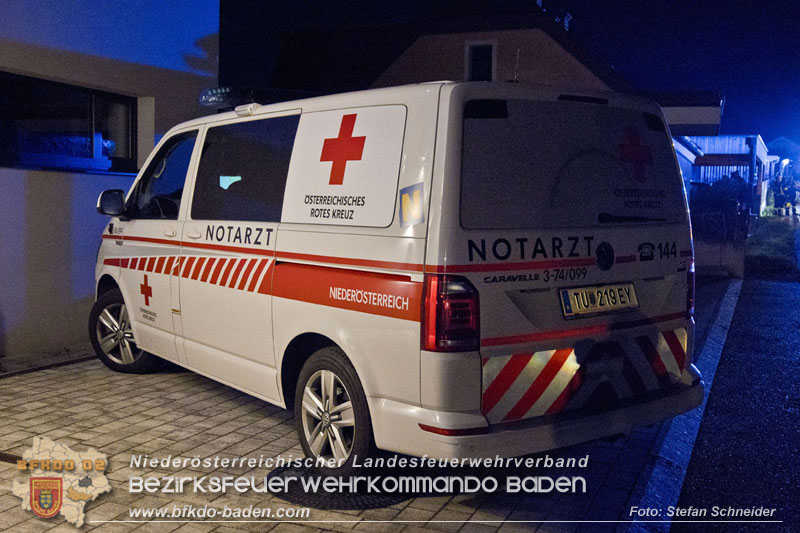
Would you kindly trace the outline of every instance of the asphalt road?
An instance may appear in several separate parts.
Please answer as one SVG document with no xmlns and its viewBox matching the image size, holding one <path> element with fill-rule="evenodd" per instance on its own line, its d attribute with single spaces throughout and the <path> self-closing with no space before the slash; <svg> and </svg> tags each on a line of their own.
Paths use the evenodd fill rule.
<svg viewBox="0 0 800 533">
<path fill-rule="evenodd" d="M 776 508 L 774 518 L 783 520 L 784 524 L 728 524 L 712 526 L 716 530 L 800 531 L 800 500 L 797 495 L 800 484 L 800 381 L 797 377 L 800 350 L 800 283 L 757 280 L 747 280 L 744 284 L 719 365 L 685 479 L 678 506 L 708 509 L 710 520 L 713 506 L 741 508 L 760 507 Z M 699 524 L 683 525 L 674 523 L 672 531 L 697 530 Z M 713 529 L 704 524 L 702 530 Z"/>
</svg>

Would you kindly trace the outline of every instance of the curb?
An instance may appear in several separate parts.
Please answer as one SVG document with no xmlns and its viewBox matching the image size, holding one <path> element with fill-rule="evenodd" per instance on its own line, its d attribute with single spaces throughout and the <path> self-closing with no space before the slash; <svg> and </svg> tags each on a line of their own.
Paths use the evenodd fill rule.
<svg viewBox="0 0 800 533">
<path fill-rule="evenodd" d="M 0 372 L 0 380 L 11 377 L 20 375 L 54 368 L 92 360 L 97 358 L 97 355 L 92 354 L 69 359 L 38 366 L 6 372 Z"/>
<path fill-rule="evenodd" d="M 654 465 L 647 478 L 638 483 L 629 502 L 628 508 L 634 505 L 641 508 L 665 510 L 670 506 L 677 506 L 684 479 L 692 454 L 695 442 L 704 413 L 713 382 L 714 377 L 724 346 L 742 286 L 742 280 L 732 280 L 727 289 L 713 323 L 710 327 L 703 347 L 694 362 L 702 374 L 705 387 L 703 402 L 698 408 L 677 417 L 663 430 L 659 440 L 660 448 L 650 453 L 654 458 Z M 670 527 L 670 523 L 653 524 L 634 521 L 625 531 L 667 531 Z"/>
</svg>

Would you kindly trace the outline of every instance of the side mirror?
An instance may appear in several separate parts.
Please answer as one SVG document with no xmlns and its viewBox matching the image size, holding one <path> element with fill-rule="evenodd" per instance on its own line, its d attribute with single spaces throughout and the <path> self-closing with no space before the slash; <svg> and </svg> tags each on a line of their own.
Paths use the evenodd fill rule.
<svg viewBox="0 0 800 533">
<path fill-rule="evenodd" d="M 121 216 L 124 212 L 125 199 L 124 196 L 124 191 L 119 189 L 113 189 L 111 190 L 107 190 L 101 193 L 97 202 L 97 209 L 99 213 L 110 216 Z"/>
</svg>

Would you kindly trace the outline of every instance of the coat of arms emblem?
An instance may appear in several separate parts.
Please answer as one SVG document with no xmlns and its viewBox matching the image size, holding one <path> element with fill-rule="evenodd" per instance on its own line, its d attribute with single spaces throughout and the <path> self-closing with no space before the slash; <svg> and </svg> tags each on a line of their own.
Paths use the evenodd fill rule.
<svg viewBox="0 0 800 533">
<path fill-rule="evenodd" d="M 36 515 L 45 518 L 56 516 L 61 508 L 63 500 L 62 496 L 63 486 L 63 478 L 30 477 L 30 502 L 31 508 Z"/>
</svg>

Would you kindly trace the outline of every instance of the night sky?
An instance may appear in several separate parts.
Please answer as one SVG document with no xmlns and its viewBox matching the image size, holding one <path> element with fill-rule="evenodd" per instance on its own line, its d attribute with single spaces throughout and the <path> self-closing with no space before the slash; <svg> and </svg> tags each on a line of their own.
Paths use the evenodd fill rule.
<svg viewBox="0 0 800 533">
<path fill-rule="evenodd" d="M 726 97 L 721 133 L 759 133 L 767 141 L 782 135 L 800 141 L 800 1 L 769 2 L 661 0 L 545 0 L 545 6 L 564 5 L 573 15 L 570 32 L 637 87 L 654 92 L 689 90 L 718 91 Z M 182 55 L 196 52 L 194 41 L 218 30 L 219 0 L 128 0 L 124 1 L 88 0 L 72 3 L 59 0 L 2 0 L 0 38 L 25 41 L 169 68 L 189 70 Z M 416 0 L 395 1 L 374 0 L 336 4 L 336 10 L 347 23 L 409 21 L 424 15 L 425 9 L 442 1 Z M 285 20 L 303 25 L 319 23 L 326 2 L 272 1 Z"/>
<path fill-rule="evenodd" d="M 627 0 L 612 2 L 600 2 L 589 0 L 565 0 L 564 4 L 575 17 L 569 31 L 584 43 L 593 43 L 592 50 L 636 86 L 649 91 L 706 90 L 718 91 L 726 97 L 721 134 L 759 133 L 767 142 L 782 135 L 800 142 L 800 1 L 779 2 Z"/>
</svg>

